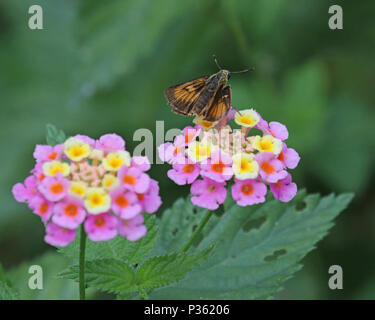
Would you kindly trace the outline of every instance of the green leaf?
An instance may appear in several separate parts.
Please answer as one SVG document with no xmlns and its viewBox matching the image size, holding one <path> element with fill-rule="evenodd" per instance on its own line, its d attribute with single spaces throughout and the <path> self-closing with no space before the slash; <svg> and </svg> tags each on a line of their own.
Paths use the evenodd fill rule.
<svg viewBox="0 0 375 320">
<path fill-rule="evenodd" d="M 161 287 L 179 280 L 183 278 L 190 270 L 210 257 L 213 251 L 213 245 L 206 249 L 197 253 L 192 254 L 180 253 L 169 255 L 154 257 L 144 262 L 139 268 L 135 270 L 125 262 L 115 259 L 99 259 L 85 262 L 85 280 L 88 286 L 96 288 L 107 292 L 120 294 L 120 297 L 129 296 L 128 294 L 133 292 L 146 293 L 157 287 Z M 79 281 L 79 268 L 77 264 L 69 267 L 64 271 L 59 274 L 59 277 Z"/>
<path fill-rule="evenodd" d="M 115 293 L 136 291 L 135 278 L 134 270 L 129 265 L 122 261 L 114 259 L 97 259 L 99 260 L 87 261 L 85 265 L 85 280 L 88 286 L 89 286 L 109 292 L 115 292 Z M 58 275 L 61 277 L 71 279 L 78 281 L 78 265 L 70 267 Z"/>
<path fill-rule="evenodd" d="M 155 224 L 155 216 L 146 214 L 145 217 L 145 224 L 147 228 L 147 232 L 146 236 L 137 241 L 132 242 L 123 237 L 119 236 L 109 241 L 101 242 L 97 242 L 87 241 L 86 246 L 86 261 L 98 259 L 111 258 L 124 261 L 131 265 L 139 263 L 145 258 L 154 245 L 156 240 L 157 228 Z M 79 246 L 80 236 L 77 234 L 75 241 L 66 247 L 59 249 L 59 252 L 72 258 L 76 262 L 78 261 L 79 253 Z"/>
<path fill-rule="evenodd" d="M 164 286 L 182 279 L 186 274 L 196 266 L 200 264 L 211 256 L 213 252 L 213 246 L 194 254 L 178 253 L 167 255 L 154 257 L 148 260 L 138 268 L 136 276 L 136 281 L 138 285 L 145 289 L 152 289 L 158 287 Z"/>
<path fill-rule="evenodd" d="M 284 282 L 303 266 L 299 263 L 306 254 L 314 248 L 316 243 L 325 236 L 333 224 L 332 220 L 346 207 L 352 198 L 353 194 L 331 195 L 322 198 L 317 194 L 305 196 L 304 192 L 300 192 L 290 203 L 284 203 L 274 200 L 261 205 L 246 207 L 239 207 L 232 201 L 227 201 L 224 215 L 220 218 L 213 216 L 210 227 L 204 230 L 204 238 L 199 244 L 197 249 L 203 249 L 214 243 L 217 249 L 211 258 L 192 271 L 181 281 L 168 287 L 156 290 L 150 297 L 154 299 L 192 299 L 198 297 L 202 299 L 245 299 L 268 298 L 281 289 Z M 161 224 L 172 214 L 183 214 L 184 212 L 165 211 Z"/>
<path fill-rule="evenodd" d="M 46 126 L 47 130 L 46 140 L 48 145 L 55 146 L 55 145 L 63 143 L 66 139 L 65 133 L 61 130 L 56 128 L 55 126 L 51 124 L 47 124 Z"/>
</svg>

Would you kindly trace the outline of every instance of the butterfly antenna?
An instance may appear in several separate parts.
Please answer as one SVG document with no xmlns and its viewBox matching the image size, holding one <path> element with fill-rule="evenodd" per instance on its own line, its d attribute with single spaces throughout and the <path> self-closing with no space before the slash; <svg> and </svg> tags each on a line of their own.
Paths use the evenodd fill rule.
<svg viewBox="0 0 375 320">
<path fill-rule="evenodd" d="M 253 70 L 255 70 L 255 68 L 251 67 L 250 67 L 246 69 L 241 71 L 231 72 L 230 73 L 232 74 L 243 73 Z"/>
<path fill-rule="evenodd" d="M 214 60 L 216 64 L 219 69 L 219 70 L 223 70 L 222 69 L 218 62 L 216 55 L 213 55 Z"/>
</svg>

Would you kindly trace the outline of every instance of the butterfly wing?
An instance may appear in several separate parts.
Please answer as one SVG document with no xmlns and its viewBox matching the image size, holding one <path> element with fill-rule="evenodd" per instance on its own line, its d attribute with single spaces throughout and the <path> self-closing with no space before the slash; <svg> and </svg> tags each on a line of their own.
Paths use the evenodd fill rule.
<svg viewBox="0 0 375 320">
<path fill-rule="evenodd" d="M 170 87 L 165 90 L 165 96 L 168 102 L 171 106 L 173 111 L 176 113 L 184 115 L 193 115 L 194 110 L 194 106 L 198 99 L 201 93 L 204 89 L 206 85 L 206 81 L 210 76 L 203 76 L 188 82 L 176 85 Z"/>
<path fill-rule="evenodd" d="M 204 116 L 204 120 L 214 122 L 219 120 L 224 116 L 226 115 L 230 108 L 231 98 L 231 90 L 230 86 L 229 86 L 217 91 L 217 92 L 211 105 L 209 105 L 203 114 Z"/>
</svg>

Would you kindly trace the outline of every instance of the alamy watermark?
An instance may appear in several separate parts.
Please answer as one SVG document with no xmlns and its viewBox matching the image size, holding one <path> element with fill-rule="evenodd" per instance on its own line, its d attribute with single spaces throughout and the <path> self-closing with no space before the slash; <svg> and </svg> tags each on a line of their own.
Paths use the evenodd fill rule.
<svg viewBox="0 0 375 320">
<path fill-rule="evenodd" d="M 39 5 L 32 5 L 31 7 L 30 5 L 28 12 L 31 16 L 30 16 L 28 21 L 28 25 L 31 30 L 39 30 L 43 29 L 43 10 L 41 6 Z"/>
<path fill-rule="evenodd" d="M 329 268 L 328 273 L 333 275 L 329 277 L 328 285 L 331 290 L 343 289 L 343 270 L 341 266 L 339 265 L 331 265 Z"/>
<path fill-rule="evenodd" d="M 35 289 L 42 290 L 43 288 L 43 270 L 41 266 L 37 265 L 33 265 L 28 269 L 28 273 L 33 275 L 29 278 L 28 285 L 31 290 L 37 290 Z"/>
<path fill-rule="evenodd" d="M 331 30 L 335 30 L 337 29 L 342 30 L 343 28 L 343 11 L 341 6 L 339 5 L 333 5 L 329 7 L 328 12 L 330 14 L 332 14 L 329 19 L 328 21 L 328 25 Z"/>
</svg>

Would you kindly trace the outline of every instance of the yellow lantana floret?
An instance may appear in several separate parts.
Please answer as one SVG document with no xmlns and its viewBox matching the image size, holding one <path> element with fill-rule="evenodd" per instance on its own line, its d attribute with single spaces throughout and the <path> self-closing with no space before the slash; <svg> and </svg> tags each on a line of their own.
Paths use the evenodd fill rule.
<svg viewBox="0 0 375 320">
<path fill-rule="evenodd" d="M 91 149 L 90 145 L 86 143 L 81 140 L 71 137 L 64 143 L 64 152 L 67 157 L 73 161 L 80 161 L 86 158 L 90 155 L 91 151 Z"/>
<path fill-rule="evenodd" d="M 109 210 L 111 206 L 111 199 L 107 192 L 102 188 L 98 188 L 94 187 L 96 188 L 89 188 L 86 193 L 84 204 L 87 211 L 91 214 L 99 214 L 105 212 Z"/>
<path fill-rule="evenodd" d="M 59 172 L 64 176 L 68 176 L 70 172 L 70 166 L 66 163 L 59 161 L 55 160 L 53 161 L 49 161 L 44 163 L 42 167 L 42 168 L 44 175 L 49 176 L 54 176 Z"/>
<path fill-rule="evenodd" d="M 118 171 L 123 165 L 130 166 L 131 162 L 131 158 L 129 152 L 125 151 L 117 151 L 109 153 L 103 160 L 102 163 L 104 168 L 108 171 Z"/>
<path fill-rule="evenodd" d="M 105 189 L 109 190 L 112 190 L 119 186 L 120 185 L 120 181 L 115 175 L 111 174 L 105 174 L 102 181 L 102 185 Z"/>
<path fill-rule="evenodd" d="M 233 161 L 232 167 L 234 174 L 236 178 L 241 180 L 250 179 L 255 179 L 258 175 L 259 170 L 259 166 L 257 162 L 254 160 L 254 156 L 253 154 L 241 153 L 237 153 L 232 157 Z"/>
<path fill-rule="evenodd" d="M 68 192 L 71 196 L 78 198 L 84 198 L 84 197 L 86 193 L 87 189 L 86 185 L 82 182 L 77 181 L 73 181 L 70 185 Z"/>
<path fill-rule="evenodd" d="M 215 147 L 211 142 L 206 140 L 201 140 L 203 141 L 194 141 L 189 144 L 187 151 L 189 158 L 194 162 L 200 162 L 207 159 L 216 148 Z"/>
<path fill-rule="evenodd" d="M 256 135 L 253 139 L 253 148 L 254 148 L 260 152 L 266 151 L 271 152 L 277 155 L 281 152 L 282 148 L 282 141 L 276 138 L 271 135 L 266 135 L 262 137 Z"/>
<path fill-rule="evenodd" d="M 246 109 L 235 113 L 235 115 L 234 119 L 237 124 L 241 126 L 251 128 L 258 124 L 260 120 L 260 118 L 257 112 L 253 109 Z"/>
<path fill-rule="evenodd" d="M 208 130 L 214 127 L 217 124 L 217 120 L 216 122 L 213 122 L 205 120 L 203 116 L 197 116 L 193 119 L 193 123 L 197 124 L 202 126 L 202 129 L 207 130 Z"/>
</svg>

